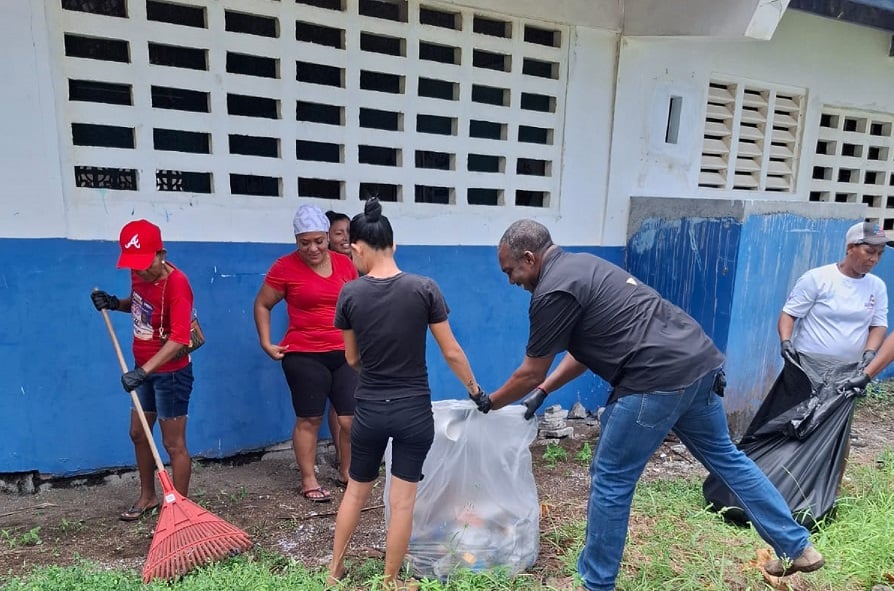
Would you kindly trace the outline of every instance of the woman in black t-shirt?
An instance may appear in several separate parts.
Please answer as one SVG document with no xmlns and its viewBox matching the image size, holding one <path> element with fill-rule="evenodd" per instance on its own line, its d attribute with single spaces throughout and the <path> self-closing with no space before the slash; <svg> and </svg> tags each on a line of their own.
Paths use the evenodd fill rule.
<svg viewBox="0 0 894 591">
<path fill-rule="evenodd" d="M 401 272 L 394 260 L 393 230 L 377 199 L 372 198 L 351 222 L 350 239 L 355 265 L 363 277 L 343 287 L 337 304 L 335 326 L 343 330 L 347 362 L 360 373 L 360 383 L 355 393 L 356 409 L 351 431 L 351 458 L 348 484 L 336 520 L 332 561 L 329 566 L 329 584 L 334 584 L 345 575 L 344 557 L 361 512 L 378 477 L 382 457 L 389 439 L 392 443 L 391 482 L 388 498 L 390 517 L 386 539 L 384 585 L 388 590 L 399 587 L 398 574 L 409 544 L 417 485 L 422 476 L 422 466 L 434 438 L 434 426 L 425 357 L 426 334 L 430 329 L 445 360 L 473 397 L 482 395 L 463 350 L 457 342 L 447 320 L 448 308 L 436 283 L 427 277 Z"/>
</svg>

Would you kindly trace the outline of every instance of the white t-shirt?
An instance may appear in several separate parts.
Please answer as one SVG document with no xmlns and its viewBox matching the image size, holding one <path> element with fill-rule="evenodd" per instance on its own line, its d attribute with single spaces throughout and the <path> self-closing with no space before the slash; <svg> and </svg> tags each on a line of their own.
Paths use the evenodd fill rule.
<svg viewBox="0 0 894 591">
<path fill-rule="evenodd" d="M 866 344 L 869 328 L 875 326 L 887 326 L 888 301 L 886 285 L 878 276 L 868 274 L 861 278 L 852 278 L 845 275 L 838 269 L 837 264 L 831 264 L 809 270 L 798 279 L 783 308 L 783 312 L 798 319 L 791 340 L 799 352 L 821 355 L 838 359 L 845 363 L 859 361 Z"/>
</svg>

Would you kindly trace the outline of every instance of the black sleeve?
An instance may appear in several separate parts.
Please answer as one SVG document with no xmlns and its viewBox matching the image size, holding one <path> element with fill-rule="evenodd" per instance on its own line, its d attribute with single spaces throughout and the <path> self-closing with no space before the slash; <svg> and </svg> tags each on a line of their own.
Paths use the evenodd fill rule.
<svg viewBox="0 0 894 591">
<path fill-rule="evenodd" d="M 429 315 L 428 324 L 435 324 L 447 320 L 449 310 L 443 295 L 439 287 L 434 281 L 429 279 L 424 284 L 429 300 Z"/>
<path fill-rule="evenodd" d="M 530 319 L 530 332 L 526 352 L 527 357 L 543 357 L 556 354 L 567 350 L 571 335 L 583 311 L 576 299 L 566 292 L 551 292 L 531 301 L 529 313 Z"/>
</svg>

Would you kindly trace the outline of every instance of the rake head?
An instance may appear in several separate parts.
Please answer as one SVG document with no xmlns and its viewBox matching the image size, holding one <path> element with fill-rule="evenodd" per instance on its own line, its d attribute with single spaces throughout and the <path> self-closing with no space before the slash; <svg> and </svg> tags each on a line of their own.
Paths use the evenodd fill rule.
<svg viewBox="0 0 894 591">
<path fill-rule="evenodd" d="M 143 571 L 143 581 L 147 583 L 154 578 L 171 579 L 178 577 L 199 566 L 236 555 L 251 548 L 253 544 L 245 532 L 179 494 L 173 486 L 165 470 L 157 472 L 164 494 L 164 501 Z"/>
</svg>

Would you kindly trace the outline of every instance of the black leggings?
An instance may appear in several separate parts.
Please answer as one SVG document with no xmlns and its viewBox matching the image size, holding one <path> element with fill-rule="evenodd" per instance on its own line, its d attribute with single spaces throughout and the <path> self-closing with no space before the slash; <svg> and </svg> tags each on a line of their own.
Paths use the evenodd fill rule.
<svg viewBox="0 0 894 591">
<path fill-rule="evenodd" d="M 319 353 L 287 353 L 282 360 L 282 368 L 291 391 L 292 402 L 296 417 L 303 418 L 323 417 L 328 397 L 339 416 L 349 416 L 354 414 L 355 401 L 354 394 L 359 378 L 358 374 L 346 363 L 344 350 Z"/>
</svg>

